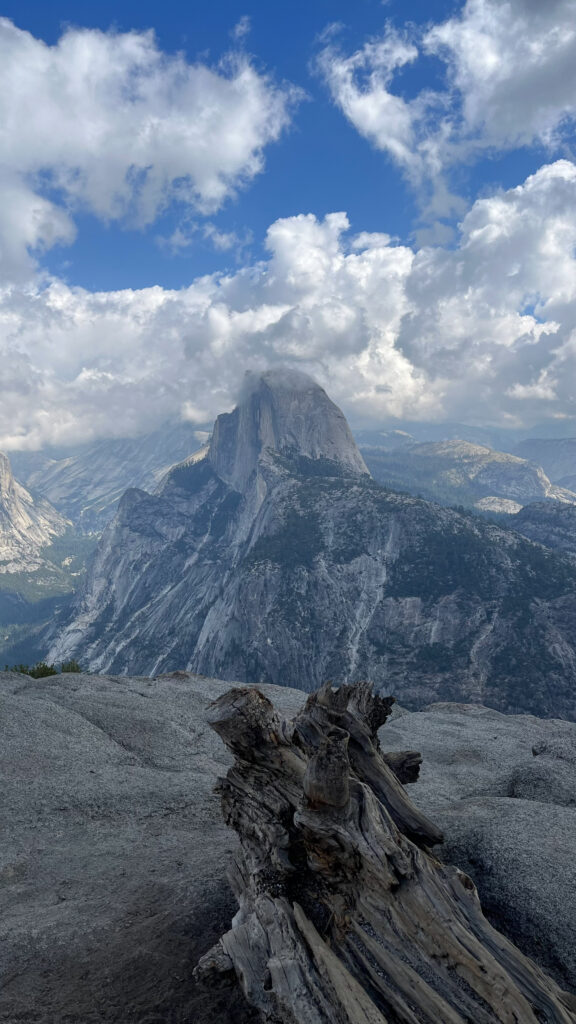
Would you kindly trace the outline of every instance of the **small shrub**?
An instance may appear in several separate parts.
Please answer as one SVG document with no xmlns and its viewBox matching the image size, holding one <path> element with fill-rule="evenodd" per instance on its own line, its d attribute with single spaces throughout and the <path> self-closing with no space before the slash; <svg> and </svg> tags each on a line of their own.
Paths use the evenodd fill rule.
<svg viewBox="0 0 576 1024">
<path fill-rule="evenodd" d="M 10 666 L 5 664 L 5 671 L 9 671 L 24 674 L 36 679 L 52 676 L 59 674 L 58 670 L 54 664 L 49 665 L 44 661 L 40 661 L 31 666 L 21 663 Z M 75 673 L 82 672 L 82 668 L 75 659 L 71 659 L 61 664 L 61 673 Z"/>
<path fill-rule="evenodd" d="M 82 673 L 83 670 L 80 664 L 74 659 L 69 660 L 61 663 L 61 673 Z"/>
</svg>

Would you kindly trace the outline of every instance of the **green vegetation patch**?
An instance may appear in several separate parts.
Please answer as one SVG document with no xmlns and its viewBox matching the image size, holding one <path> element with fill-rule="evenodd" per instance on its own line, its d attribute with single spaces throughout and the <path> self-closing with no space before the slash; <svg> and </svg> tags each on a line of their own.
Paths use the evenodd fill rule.
<svg viewBox="0 0 576 1024">
<path fill-rule="evenodd" d="M 19 663 L 11 666 L 6 665 L 4 671 L 20 673 L 36 679 L 57 675 L 61 673 L 82 673 L 83 669 L 76 660 L 71 659 L 68 661 L 62 662 L 59 671 L 54 664 L 48 664 L 44 661 L 40 661 L 31 666 L 26 664 Z"/>
<path fill-rule="evenodd" d="M 252 549 L 247 559 L 251 562 L 269 561 L 285 568 L 300 566 L 311 568 L 315 558 L 324 550 L 324 543 L 318 515 L 308 511 L 304 512 L 295 508 L 290 508 L 285 515 L 284 523 L 276 533 L 260 537 Z"/>
<path fill-rule="evenodd" d="M 69 529 L 65 534 L 54 539 L 51 544 L 42 550 L 42 557 L 56 566 L 68 575 L 72 575 L 83 572 L 98 543 L 99 538 L 95 535 L 83 535 Z"/>
</svg>

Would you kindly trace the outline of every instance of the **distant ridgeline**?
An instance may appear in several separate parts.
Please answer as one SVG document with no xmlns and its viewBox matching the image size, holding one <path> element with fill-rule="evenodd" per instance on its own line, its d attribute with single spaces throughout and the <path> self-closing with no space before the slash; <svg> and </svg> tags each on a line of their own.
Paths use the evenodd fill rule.
<svg viewBox="0 0 576 1024">
<path fill-rule="evenodd" d="M 55 629 L 48 660 L 56 663 L 75 657 L 93 671 L 150 675 L 185 668 L 219 678 L 282 684 L 312 690 L 329 678 L 339 682 L 368 678 L 412 708 L 437 700 L 481 702 L 503 710 L 576 718 L 576 564 L 567 555 L 549 550 L 473 515 L 386 490 L 371 478 L 342 413 L 311 379 L 295 373 L 270 372 L 251 378 L 235 411 L 218 417 L 209 447 L 171 469 L 154 495 L 133 488 L 125 493 L 114 522 L 103 535 L 66 629 Z M 494 465 L 485 472 L 494 479 Z"/>
</svg>

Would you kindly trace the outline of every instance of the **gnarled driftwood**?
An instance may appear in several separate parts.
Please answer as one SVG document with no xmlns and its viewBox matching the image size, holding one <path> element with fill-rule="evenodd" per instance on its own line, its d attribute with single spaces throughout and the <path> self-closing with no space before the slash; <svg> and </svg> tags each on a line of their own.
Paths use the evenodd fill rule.
<svg viewBox="0 0 576 1024">
<path fill-rule="evenodd" d="M 241 851 L 230 876 L 240 907 L 231 929 L 201 961 L 196 971 L 203 977 L 234 971 L 250 1002 L 270 1024 L 576 1024 L 576 1002 L 484 920 L 474 885 L 460 870 L 437 862 L 429 848 L 442 840 L 440 832 L 411 803 L 399 780 L 414 781 L 420 757 L 412 751 L 389 756 L 381 752 L 376 732 L 389 715 L 393 699 L 375 696 L 367 683 L 333 689 L 328 685 L 309 697 L 304 709 L 292 722 L 284 721 L 258 689 L 234 688 L 211 706 L 210 722 L 236 757 L 235 763 L 219 786 L 226 821 L 239 832 Z"/>
</svg>

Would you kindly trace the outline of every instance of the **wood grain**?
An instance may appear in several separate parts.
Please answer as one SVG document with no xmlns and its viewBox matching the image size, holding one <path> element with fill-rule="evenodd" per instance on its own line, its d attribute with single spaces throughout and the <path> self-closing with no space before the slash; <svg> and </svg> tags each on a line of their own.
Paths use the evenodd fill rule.
<svg viewBox="0 0 576 1024">
<path fill-rule="evenodd" d="M 377 732 L 390 713 L 394 699 L 375 696 L 368 682 L 334 689 L 328 683 L 309 698 L 294 721 L 283 720 L 257 688 L 235 688 L 211 705 L 209 722 L 235 756 L 235 762 L 218 786 L 226 822 L 239 834 L 241 851 L 231 870 L 231 882 L 240 906 L 231 928 L 196 968 L 197 977 L 211 980 L 233 971 L 247 998 L 268 1024 L 576 1024 L 576 1002 L 485 921 L 473 882 L 457 868 L 440 863 L 430 850 L 443 839 L 439 830 L 411 802 L 402 784 L 416 779 L 422 757 L 414 751 L 383 754 Z"/>
</svg>

